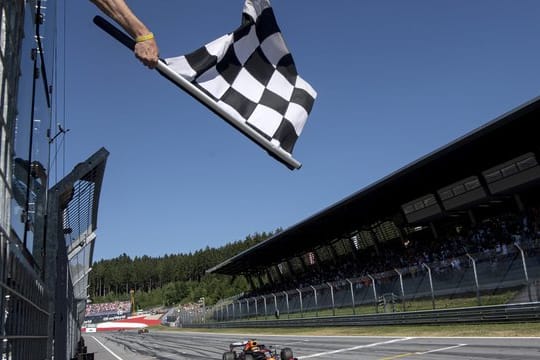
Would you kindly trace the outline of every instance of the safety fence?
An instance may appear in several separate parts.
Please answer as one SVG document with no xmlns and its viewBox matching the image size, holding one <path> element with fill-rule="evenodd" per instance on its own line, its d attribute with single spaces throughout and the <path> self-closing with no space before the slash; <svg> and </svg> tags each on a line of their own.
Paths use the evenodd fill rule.
<svg viewBox="0 0 540 360">
<path fill-rule="evenodd" d="M 13 240 L 9 241 L 5 233 L 0 231 L 0 296 L 3 300 L 0 304 L 0 337 L 2 341 L 0 345 L 0 358 L 5 359 L 27 359 L 42 358 L 47 348 L 49 337 L 49 319 L 51 315 L 49 307 L 51 295 L 46 286 L 28 260 L 30 256 L 20 242 Z M 37 357 L 36 354 L 43 354 Z"/>
<path fill-rule="evenodd" d="M 73 358 L 78 351 L 80 335 L 80 329 L 84 320 L 84 314 L 88 295 L 87 290 L 93 256 L 99 200 L 106 163 L 109 153 L 106 149 L 102 148 L 91 156 L 85 161 L 80 163 L 66 176 L 49 190 L 47 238 L 53 241 L 47 241 L 46 247 L 45 268 L 45 280 L 48 287 L 54 290 L 54 298 L 51 304 L 51 310 L 55 315 L 50 322 L 50 344 L 54 343 L 53 353 L 55 358 Z"/>
<path fill-rule="evenodd" d="M 518 290 L 519 296 L 513 299 L 505 299 L 511 303 L 539 301 L 540 297 L 538 282 L 540 278 L 540 248 L 536 246 L 525 249 L 516 244 L 503 253 L 488 252 L 474 255 L 470 254 L 440 262 L 426 263 L 376 274 L 344 279 L 311 286 L 238 299 L 227 303 L 223 302 L 211 307 L 179 310 L 171 317 L 178 326 L 216 321 L 220 322 L 247 319 L 291 318 L 333 315 L 355 315 L 363 313 L 408 312 L 416 301 L 428 302 L 431 309 L 436 310 L 438 300 L 471 296 L 476 297 L 474 307 L 493 303 L 492 296 L 510 290 Z"/>
<path fill-rule="evenodd" d="M 213 329 L 236 328 L 274 328 L 279 327 L 283 328 L 302 327 L 365 326 L 404 325 L 465 324 L 476 324 L 518 322 L 535 322 L 540 321 L 540 302 L 531 303 L 487 306 L 464 308 L 388 313 L 364 315 L 336 316 L 315 317 L 292 319 L 253 320 L 249 321 L 244 320 L 190 324 L 183 324 L 187 328 L 209 328 Z"/>
<path fill-rule="evenodd" d="M 83 321 L 87 297 L 88 279 L 93 253 L 99 198 L 108 151 L 101 149 L 84 162 L 78 164 L 71 172 L 48 191 L 47 221 L 46 236 L 42 239 L 34 239 L 34 254 L 30 254 L 24 244 L 14 236 L 9 237 L 0 230 L 0 325 L 0 359 L 73 359 L 80 351 L 80 329 Z"/>
</svg>

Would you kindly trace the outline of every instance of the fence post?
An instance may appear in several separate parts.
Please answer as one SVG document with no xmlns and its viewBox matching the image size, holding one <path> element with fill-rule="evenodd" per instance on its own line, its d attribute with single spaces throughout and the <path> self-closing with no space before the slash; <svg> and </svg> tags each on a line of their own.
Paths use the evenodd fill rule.
<svg viewBox="0 0 540 360">
<path fill-rule="evenodd" d="M 238 309 L 239 313 L 238 315 L 238 319 L 242 319 L 243 315 L 242 310 L 242 304 L 241 300 L 238 300 Z"/>
<path fill-rule="evenodd" d="M 476 260 L 468 253 L 466 253 L 466 255 L 469 259 L 472 265 L 474 274 L 475 283 L 476 287 L 476 291 L 478 306 L 481 306 L 481 296 L 479 286 L 479 282 L 477 272 L 476 264 Z"/>
<path fill-rule="evenodd" d="M 235 302 L 233 299 L 232 304 L 233 320 L 236 320 L 236 311 L 235 306 Z"/>
<path fill-rule="evenodd" d="M 266 321 L 267 319 L 267 305 L 266 298 L 265 296 L 261 296 L 263 297 L 264 307 L 264 317 Z"/>
<path fill-rule="evenodd" d="M 206 322 L 206 304 L 205 297 L 201 297 L 199 300 L 201 303 L 202 301 L 202 317 L 201 322 L 204 323 Z"/>
<path fill-rule="evenodd" d="M 402 299 L 402 307 L 404 312 L 406 312 L 406 307 L 405 296 L 403 278 L 402 273 L 397 269 L 395 267 L 394 270 L 398 275 L 400 280 L 400 284 Z"/>
<path fill-rule="evenodd" d="M 243 312 L 242 301 L 240 300 L 238 300 L 239 315 L 239 319 L 242 319 L 244 316 Z"/>
<path fill-rule="evenodd" d="M 277 304 L 277 298 L 275 294 L 274 293 L 270 294 L 273 296 L 274 300 L 274 310 L 275 308 L 274 314 L 276 318 L 279 318 L 279 310 Z"/>
<path fill-rule="evenodd" d="M 352 301 L 352 302 L 353 315 L 356 315 L 355 306 L 355 301 L 353 285 L 352 281 L 351 281 L 348 279 L 345 280 L 350 284 L 351 297 Z"/>
<path fill-rule="evenodd" d="M 255 318 L 257 321 L 258 315 L 258 308 L 257 299 L 256 297 L 252 298 L 254 299 L 255 311 Z"/>
<path fill-rule="evenodd" d="M 373 290 L 374 297 L 375 303 L 375 308 L 377 314 L 378 312 L 378 298 L 376 289 L 376 285 L 375 280 L 372 276 L 368 274 L 367 276 L 371 279 Z"/>
<path fill-rule="evenodd" d="M 290 311 L 289 302 L 288 293 L 285 291 L 283 291 L 283 293 L 285 296 L 286 301 L 287 315 L 288 320 L 290 317 Z"/>
<path fill-rule="evenodd" d="M 315 309 L 316 313 L 316 317 L 318 317 L 318 307 L 317 292 L 314 286 L 311 285 L 310 287 L 313 289 L 314 293 Z"/>
<path fill-rule="evenodd" d="M 333 287 L 331 283 L 329 282 L 327 282 L 328 287 L 329 286 L 331 293 L 332 309 L 332 313 L 334 317 L 336 315 L 335 310 L 335 303 Z"/>
<path fill-rule="evenodd" d="M 302 294 L 301 290 L 297 289 L 296 290 L 299 294 L 299 300 L 300 306 L 301 318 L 303 318 L 303 307 Z"/>
<path fill-rule="evenodd" d="M 435 304 L 435 300 L 433 284 L 431 270 L 429 266 L 425 263 L 422 263 L 422 266 L 426 268 L 428 272 L 430 287 L 431 291 L 432 303 L 432 307 L 434 311 L 436 307 Z"/>
<path fill-rule="evenodd" d="M 248 313 L 250 313 L 249 306 L 249 299 L 246 299 L 246 306 L 247 316 L 245 316 L 249 319 L 250 314 Z"/>
<path fill-rule="evenodd" d="M 529 279 L 527 268 L 524 251 L 523 250 L 518 244 L 514 243 L 514 244 L 518 249 L 520 252 L 523 266 L 525 278 L 528 294 L 529 302 L 532 302 L 532 297 Z"/>
</svg>

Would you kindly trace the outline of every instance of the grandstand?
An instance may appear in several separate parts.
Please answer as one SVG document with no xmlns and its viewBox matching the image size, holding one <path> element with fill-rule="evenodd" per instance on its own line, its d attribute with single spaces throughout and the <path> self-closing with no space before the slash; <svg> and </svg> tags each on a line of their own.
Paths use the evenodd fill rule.
<svg viewBox="0 0 540 360">
<path fill-rule="evenodd" d="M 405 287 L 416 287 L 416 296 L 433 296 L 433 283 L 439 275 L 468 271 L 466 287 L 462 275 L 459 282 L 449 281 L 439 293 L 476 292 L 519 286 L 529 289 L 528 301 L 539 298 L 531 287 L 540 276 L 539 258 L 540 254 L 540 167 L 537 160 L 540 153 L 535 128 L 540 112 L 540 99 L 536 98 L 414 162 L 274 236 L 208 270 L 209 273 L 247 276 L 253 291 L 246 299 L 252 298 L 251 311 L 264 305 L 254 297 L 265 294 L 273 305 L 272 311 L 290 307 L 289 300 L 299 291 L 300 303 L 304 294 L 317 303 L 317 285 L 320 295 L 325 291 L 334 303 L 334 292 L 346 285 L 346 279 L 354 279 L 355 288 L 371 287 L 374 292 L 383 283 L 395 283 L 391 291 L 405 297 L 403 279 L 411 280 Z M 431 286 L 416 279 L 416 274 L 427 276 L 428 270 Z M 496 277 L 497 268 L 505 274 L 514 274 L 515 279 Z M 354 290 L 351 282 L 352 299 L 369 296 Z M 221 307 L 216 316 L 222 320 L 228 307 Z M 237 302 L 249 311 L 250 302 Z M 395 282 L 401 278 L 401 291 Z"/>
<path fill-rule="evenodd" d="M 142 311 L 144 310 L 133 311 L 132 301 L 115 301 L 111 302 L 94 304 L 87 304 L 83 324 L 81 330 L 83 332 L 89 332 L 136 329 L 140 329 L 161 324 L 163 314 L 155 311 Z"/>
<path fill-rule="evenodd" d="M 131 314 L 131 303 L 128 301 L 116 301 L 110 303 L 86 304 L 85 317 L 94 316 L 108 315 L 115 314 Z"/>
</svg>

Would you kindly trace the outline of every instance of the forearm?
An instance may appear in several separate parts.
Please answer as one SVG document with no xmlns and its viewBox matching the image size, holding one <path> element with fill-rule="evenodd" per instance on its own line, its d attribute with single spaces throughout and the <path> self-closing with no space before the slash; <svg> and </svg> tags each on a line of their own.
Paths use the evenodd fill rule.
<svg viewBox="0 0 540 360">
<path fill-rule="evenodd" d="M 138 19 L 128 6 L 124 0 L 89 0 L 92 2 L 106 14 L 113 19 L 134 38 L 139 36 L 148 34 L 150 32 L 143 22 Z"/>
<path fill-rule="evenodd" d="M 149 30 L 142 21 L 138 19 L 128 6 L 124 0 L 89 0 L 92 2 L 101 10 L 115 21 L 133 38 L 137 40 L 134 49 L 135 56 L 145 65 L 150 68 L 156 67 L 158 63 L 159 57 L 158 58 L 159 50 L 157 44 Z M 136 39 L 142 36 L 144 37 L 139 40 Z M 147 37 L 144 35 L 150 35 L 152 36 Z"/>
</svg>

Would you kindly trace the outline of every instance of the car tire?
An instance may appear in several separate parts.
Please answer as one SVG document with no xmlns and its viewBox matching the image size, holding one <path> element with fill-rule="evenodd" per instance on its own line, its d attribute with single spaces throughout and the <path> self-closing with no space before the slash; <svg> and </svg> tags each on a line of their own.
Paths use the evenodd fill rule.
<svg viewBox="0 0 540 360">
<path fill-rule="evenodd" d="M 235 354 L 232 352 L 225 352 L 223 355 L 222 359 L 225 360 L 235 360 Z"/>
<path fill-rule="evenodd" d="M 244 359 L 247 360 L 254 360 L 254 358 L 252 354 L 246 354 Z"/>
<path fill-rule="evenodd" d="M 283 348 L 280 353 L 281 360 L 289 360 L 294 359 L 294 358 L 293 354 L 292 349 L 288 348 Z"/>
</svg>

